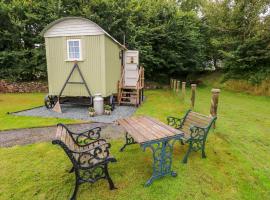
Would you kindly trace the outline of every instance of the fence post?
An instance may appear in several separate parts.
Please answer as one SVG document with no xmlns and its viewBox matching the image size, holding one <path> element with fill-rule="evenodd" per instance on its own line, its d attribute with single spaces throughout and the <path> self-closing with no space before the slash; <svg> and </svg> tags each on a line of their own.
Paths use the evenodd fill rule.
<svg viewBox="0 0 270 200">
<path fill-rule="evenodd" d="M 196 88 L 196 84 L 191 84 L 191 109 L 193 110 L 194 109 L 195 101 L 195 96 Z"/>
<path fill-rule="evenodd" d="M 176 93 L 178 93 L 179 92 L 180 82 L 181 81 L 177 81 L 176 89 Z"/>
<path fill-rule="evenodd" d="M 176 91 L 177 81 L 175 78 L 174 80 L 173 89 L 174 87 L 173 91 L 175 92 Z"/>
<path fill-rule="evenodd" d="M 173 87 L 173 79 L 171 77 L 170 82 L 170 89 L 174 88 Z"/>
<path fill-rule="evenodd" d="M 217 117 L 217 113 L 218 103 L 219 99 L 220 89 L 213 89 L 211 90 L 212 94 L 211 104 L 210 113 L 212 117 Z M 214 129 L 216 126 L 214 122 L 213 127 Z"/>
<path fill-rule="evenodd" d="M 185 99 L 185 95 L 186 91 L 185 93 L 186 86 L 186 82 L 182 82 L 182 98 Z"/>
</svg>

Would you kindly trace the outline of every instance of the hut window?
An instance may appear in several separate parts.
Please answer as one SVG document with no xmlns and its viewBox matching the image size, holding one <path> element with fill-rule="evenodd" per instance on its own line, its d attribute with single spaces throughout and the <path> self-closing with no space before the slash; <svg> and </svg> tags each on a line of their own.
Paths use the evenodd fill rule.
<svg viewBox="0 0 270 200">
<path fill-rule="evenodd" d="M 67 40 L 67 52 L 68 60 L 80 60 L 82 59 L 81 52 L 81 40 L 79 39 L 69 39 L 71 40 Z"/>
</svg>

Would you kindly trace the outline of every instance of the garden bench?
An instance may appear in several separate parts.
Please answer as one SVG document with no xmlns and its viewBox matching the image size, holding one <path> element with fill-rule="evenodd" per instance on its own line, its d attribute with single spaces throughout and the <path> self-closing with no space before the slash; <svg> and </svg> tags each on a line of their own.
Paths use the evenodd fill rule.
<svg viewBox="0 0 270 200">
<path fill-rule="evenodd" d="M 69 158 L 73 165 L 72 170 L 71 168 L 70 173 L 75 172 L 75 186 L 73 194 L 71 200 L 76 199 L 76 195 L 80 184 L 88 182 L 89 183 L 93 183 L 101 179 L 107 179 L 111 190 L 115 188 L 114 184 L 108 172 L 108 162 L 116 162 L 116 159 L 110 156 L 109 150 L 111 146 L 109 142 L 108 144 L 105 139 L 100 139 L 100 132 L 102 128 L 98 127 L 79 133 L 75 133 L 69 130 L 66 126 L 62 124 L 58 124 L 57 127 L 56 138 L 52 142 L 53 144 L 57 144 L 62 147 Z"/>
<path fill-rule="evenodd" d="M 190 145 L 189 146 L 187 151 L 183 159 L 182 163 L 187 163 L 188 157 L 191 152 L 194 151 L 196 152 L 200 150 L 202 151 L 202 158 L 206 158 L 205 149 L 205 145 L 208 133 L 212 125 L 215 121 L 216 117 L 207 116 L 190 110 L 188 110 L 184 117 L 182 119 L 173 117 L 167 117 L 167 121 L 169 125 L 184 132 L 184 136 L 181 140 L 182 145 L 186 143 Z"/>
</svg>

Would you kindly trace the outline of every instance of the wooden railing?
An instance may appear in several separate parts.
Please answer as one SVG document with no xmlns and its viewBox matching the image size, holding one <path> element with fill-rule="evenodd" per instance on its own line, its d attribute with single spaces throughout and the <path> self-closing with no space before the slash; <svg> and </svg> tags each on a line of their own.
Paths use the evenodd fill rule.
<svg viewBox="0 0 270 200">
<path fill-rule="evenodd" d="M 139 70 L 139 76 L 137 84 L 137 88 L 140 89 L 144 88 L 144 68 L 141 66 Z"/>
</svg>

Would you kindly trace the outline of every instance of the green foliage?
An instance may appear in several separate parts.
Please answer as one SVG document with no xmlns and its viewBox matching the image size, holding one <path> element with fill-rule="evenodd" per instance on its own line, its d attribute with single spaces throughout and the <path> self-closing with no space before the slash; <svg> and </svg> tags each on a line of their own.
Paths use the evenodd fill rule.
<svg viewBox="0 0 270 200">
<path fill-rule="evenodd" d="M 0 52 L 0 78 L 5 79 L 9 79 L 15 81 L 25 81 L 38 80 L 46 78 L 46 67 L 45 52 L 43 48 L 36 48 L 38 49 L 33 49 L 29 50 L 29 49 L 18 51 L 4 51 Z"/>
<path fill-rule="evenodd" d="M 109 111 L 113 108 L 109 105 L 104 105 L 104 110 L 107 110 Z"/>
<path fill-rule="evenodd" d="M 213 2 L 210 1 L 204 4 L 204 19 L 206 24 L 209 28 L 210 47 L 212 47 L 212 51 L 210 51 L 211 56 L 216 60 L 221 59 L 226 73 L 225 79 L 244 79 L 253 84 L 258 84 L 263 80 L 270 76 L 270 48 L 270 37 L 269 33 L 270 21 L 270 17 L 269 13 L 263 17 L 264 12 L 270 9 L 269 4 L 269 0 L 250 1 L 240 0 L 236 1 L 232 0 L 227 0 L 223 1 Z"/>
<path fill-rule="evenodd" d="M 215 66 L 217 68 L 225 67 L 226 78 L 243 78 L 253 83 L 259 82 L 269 74 L 269 35 L 270 19 L 269 14 L 261 18 L 262 14 L 266 12 L 269 5 L 269 0 L 248 1 L 244 0 L 227 0 L 221 1 L 199 0 L 93 0 L 81 0 L 77 1 L 67 0 L 29 1 L 11 0 L 0 2 L 0 28 L 0 77 L 15 80 L 34 80 L 46 77 L 46 64 L 43 39 L 39 34 L 46 25 L 58 18 L 68 16 L 81 16 L 94 21 L 102 27 L 119 41 L 123 43 L 130 49 L 138 49 L 140 53 L 140 62 L 145 67 L 147 79 L 164 82 L 170 77 L 177 77 L 181 76 L 185 78 L 188 74 L 202 71 L 209 67 Z M 239 72 L 244 72 L 240 77 Z"/>
<path fill-rule="evenodd" d="M 117 39 L 122 42 L 125 35 L 126 46 L 131 49 L 138 49 L 140 52 L 140 58 L 141 64 L 145 66 L 147 78 L 159 80 L 161 76 L 165 79 L 170 76 L 176 76 L 203 69 L 205 66 L 205 53 L 203 34 L 201 31 L 202 24 L 195 12 L 188 9 L 181 10 L 180 6 L 175 1 L 159 0 L 143 0 L 139 1 L 135 0 L 106 0 L 84 1 L 57 0 L 43 1 L 24 1 L 14 0 L 7 3 L 2 2 L 0 5 L 1 11 L 1 16 L 6 19 L 1 25 L 3 31 L 0 32 L 4 36 L 0 40 L 0 44 L 6 44 L 1 47 L 0 65 L 1 78 L 7 78 L 15 80 L 31 80 L 44 77 L 46 73 L 45 66 L 45 57 L 41 57 L 44 53 L 44 49 L 35 50 L 35 44 L 43 44 L 43 40 L 39 35 L 40 31 L 50 22 L 60 17 L 69 16 L 82 16 L 94 21 L 100 25 Z M 37 62 L 36 57 L 41 59 Z M 15 38 L 10 39 L 9 35 Z"/>
<path fill-rule="evenodd" d="M 89 107 L 88 110 L 90 112 L 95 112 L 95 109 L 93 107 Z"/>
</svg>

